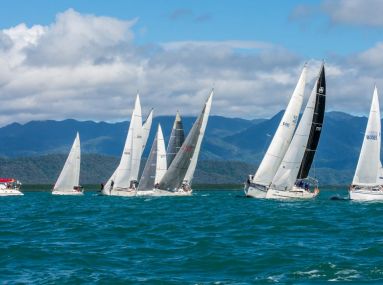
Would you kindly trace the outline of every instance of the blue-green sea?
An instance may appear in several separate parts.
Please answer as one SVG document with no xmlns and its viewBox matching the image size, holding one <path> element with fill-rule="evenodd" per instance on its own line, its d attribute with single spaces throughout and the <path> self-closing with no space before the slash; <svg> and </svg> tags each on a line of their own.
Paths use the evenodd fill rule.
<svg viewBox="0 0 383 285">
<path fill-rule="evenodd" d="M 95 192 L 89 192 L 83 197 L 53 196 L 46 192 L 26 192 L 24 197 L 0 197 L 0 283 L 75 284 L 111 283 L 135 284 L 141 282 L 147 284 L 220 284 L 307 283 L 333 281 L 366 281 L 383 282 L 383 203 L 360 203 L 348 201 L 333 201 L 328 198 L 334 194 L 347 195 L 344 189 L 322 189 L 320 197 L 309 201 L 280 201 L 243 198 L 241 191 L 198 191 L 191 197 L 127 198 L 97 196 Z"/>
</svg>

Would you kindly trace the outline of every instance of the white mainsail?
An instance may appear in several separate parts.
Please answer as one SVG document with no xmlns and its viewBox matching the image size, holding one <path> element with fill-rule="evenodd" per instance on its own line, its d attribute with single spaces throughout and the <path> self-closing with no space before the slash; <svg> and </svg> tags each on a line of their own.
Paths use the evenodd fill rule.
<svg viewBox="0 0 383 285">
<path fill-rule="evenodd" d="M 157 133 L 152 145 L 152 147 L 148 159 L 146 163 L 139 183 L 138 190 L 141 191 L 149 190 L 153 190 L 154 186 L 159 183 L 165 173 L 167 169 L 166 152 L 165 148 L 165 144 L 161 127 L 159 124 Z"/>
<path fill-rule="evenodd" d="M 158 129 L 157 138 L 157 151 L 156 172 L 155 179 L 154 183 L 157 184 L 160 182 L 167 170 L 167 159 L 166 155 L 165 142 L 161 126 L 159 125 Z"/>
<path fill-rule="evenodd" d="M 133 110 L 126 140 L 123 152 L 118 167 L 105 185 L 103 193 L 106 194 L 110 194 L 110 190 L 115 188 L 118 189 L 129 189 L 131 180 L 137 180 L 139 164 L 140 163 L 136 161 L 141 159 L 142 151 L 142 123 L 141 108 L 139 96 L 137 93 L 135 104 L 135 106 Z"/>
<path fill-rule="evenodd" d="M 291 190 L 293 187 L 297 177 L 307 145 L 312 123 L 314 113 L 315 105 L 317 94 L 316 95 L 318 81 L 316 81 L 299 124 L 291 142 L 272 182 L 272 188 L 280 190 Z"/>
<path fill-rule="evenodd" d="M 59 176 L 57 181 L 54 186 L 53 191 L 57 191 L 68 192 L 73 191 L 74 187 L 79 186 L 80 166 L 81 160 L 80 139 L 78 131 L 77 134 L 63 168 Z"/>
<path fill-rule="evenodd" d="M 380 109 L 379 105 L 378 92 L 376 86 L 375 87 L 373 95 L 372 102 L 364 138 L 358 162 L 352 184 L 354 185 L 369 186 L 373 186 L 381 184 L 379 179 L 381 166 L 380 161 L 381 135 L 381 130 Z"/>
<path fill-rule="evenodd" d="M 151 128 L 153 117 L 153 109 L 152 109 L 146 119 L 142 126 L 142 150 L 144 150 L 148 139 Z"/>
<path fill-rule="evenodd" d="M 274 136 L 262 161 L 259 166 L 258 170 L 256 172 L 252 181 L 254 183 L 267 186 L 271 183 L 286 152 L 292 139 L 302 105 L 306 80 L 306 64 L 303 69 L 295 89 Z"/>
</svg>

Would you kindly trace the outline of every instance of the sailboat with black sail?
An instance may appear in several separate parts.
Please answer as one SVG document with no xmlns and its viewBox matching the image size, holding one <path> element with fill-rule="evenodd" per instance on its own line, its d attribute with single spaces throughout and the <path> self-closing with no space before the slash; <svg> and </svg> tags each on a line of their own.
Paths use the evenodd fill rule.
<svg viewBox="0 0 383 285">
<path fill-rule="evenodd" d="M 320 72 L 317 80 L 312 91 L 296 131 L 288 149 L 279 167 L 267 192 L 266 198 L 287 199 L 287 198 L 306 199 L 316 197 L 319 193 L 318 183 L 316 179 L 307 177 L 318 145 L 322 127 L 325 108 L 326 89 L 324 64 L 322 64 Z"/>
</svg>

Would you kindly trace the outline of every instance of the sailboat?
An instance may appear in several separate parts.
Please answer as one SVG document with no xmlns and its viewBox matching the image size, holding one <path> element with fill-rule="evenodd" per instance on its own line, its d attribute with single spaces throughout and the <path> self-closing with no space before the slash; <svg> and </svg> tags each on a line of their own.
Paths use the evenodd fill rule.
<svg viewBox="0 0 383 285">
<path fill-rule="evenodd" d="M 0 178 L 0 196 L 17 196 L 24 195 L 20 190 L 22 183 L 16 179 L 12 178 Z"/>
<path fill-rule="evenodd" d="M 166 155 L 165 144 L 162 129 L 159 124 L 156 136 L 153 142 L 151 150 L 143 171 L 138 187 L 136 195 L 139 196 L 152 195 L 154 189 L 159 187 L 159 183 L 164 175 L 167 169 L 167 159 Z"/>
<path fill-rule="evenodd" d="M 52 193 L 54 195 L 83 195 L 83 188 L 79 185 L 80 169 L 81 157 L 80 144 L 80 140 L 79 133 L 77 133 L 71 149 L 68 156 L 63 168 L 53 188 Z"/>
<path fill-rule="evenodd" d="M 142 116 L 139 96 L 138 93 L 135 102 L 135 106 L 133 110 L 126 140 L 120 162 L 117 168 L 104 186 L 101 192 L 102 195 L 123 196 L 135 196 L 138 183 L 138 176 L 141 158 L 150 130 L 152 122 L 152 110 L 143 126 L 142 121 Z"/>
<path fill-rule="evenodd" d="M 349 190 L 349 197 L 353 200 L 383 200 L 383 186 L 382 167 L 380 159 L 381 139 L 381 125 L 380 110 L 377 87 L 375 86 L 369 115 L 364 138 L 361 150 L 353 180 Z"/>
<path fill-rule="evenodd" d="M 176 155 L 180 149 L 185 139 L 183 125 L 181 117 L 178 111 L 177 111 L 174 123 L 172 129 L 168 144 L 166 151 L 167 157 L 167 167 L 169 167 Z"/>
<path fill-rule="evenodd" d="M 174 158 L 165 174 L 161 180 L 157 188 L 154 189 L 153 196 L 190 196 L 192 192 L 191 186 L 199 155 L 202 142 L 206 128 L 211 107 L 214 90 L 212 90 L 204 106 L 202 111 L 196 120 L 188 135 Z"/>
<path fill-rule="evenodd" d="M 295 198 L 306 199 L 315 197 L 319 194 L 318 181 L 313 178 L 309 178 L 308 175 L 320 137 L 323 122 L 325 107 L 326 92 L 325 73 L 324 66 L 322 63 L 320 73 L 312 91 L 296 131 L 290 144 L 267 192 L 266 198 L 274 198 L 278 199 Z M 313 186 L 313 191 L 310 191 L 310 186 Z"/>
<path fill-rule="evenodd" d="M 255 174 L 256 175 L 250 175 L 245 185 L 245 195 L 249 197 L 260 198 L 265 198 L 269 187 L 272 182 L 275 175 L 289 146 L 293 136 L 303 101 L 304 92 L 306 80 L 307 66 L 305 65 L 302 71 L 296 86 L 274 136 Z"/>
</svg>

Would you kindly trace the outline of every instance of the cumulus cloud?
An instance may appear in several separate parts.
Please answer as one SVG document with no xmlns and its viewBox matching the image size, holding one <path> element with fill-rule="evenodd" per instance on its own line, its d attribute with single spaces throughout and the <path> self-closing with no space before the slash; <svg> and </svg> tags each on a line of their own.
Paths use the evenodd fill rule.
<svg viewBox="0 0 383 285">
<path fill-rule="evenodd" d="M 323 10 L 327 13 L 330 18 L 332 22 L 336 23 L 357 25 L 379 27 L 383 27 L 383 19 L 381 15 L 383 8 L 383 1 L 379 0 L 325 0 L 322 5 Z"/>
<path fill-rule="evenodd" d="M 269 117 L 284 108 L 294 88 L 305 59 L 280 46 L 258 41 L 188 41 L 146 45 L 139 45 L 134 42 L 134 34 L 132 30 L 137 20 L 124 21 L 113 18 L 80 14 L 72 9 L 59 14 L 52 24 L 45 26 L 37 25 L 29 27 L 23 24 L 0 31 L 0 126 L 14 121 L 25 122 L 30 120 L 61 119 L 69 118 L 112 121 L 129 119 L 137 88 L 140 92 L 144 113 L 154 106 L 157 115 L 174 114 L 178 108 L 185 115 L 196 115 L 213 86 L 216 91 L 212 112 L 219 115 L 252 118 Z M 373 82 L 382 83 L 375 78 L 378 74 L 375 62 L 383 60 L 380 55 L 381 43 L 369 50 L 348 58 L 336 57 L 327 63 L 329 109 L 367 113 Z M 319 68 L 321 61 L 310 60 L 308 93 Z"/>
</svg>

